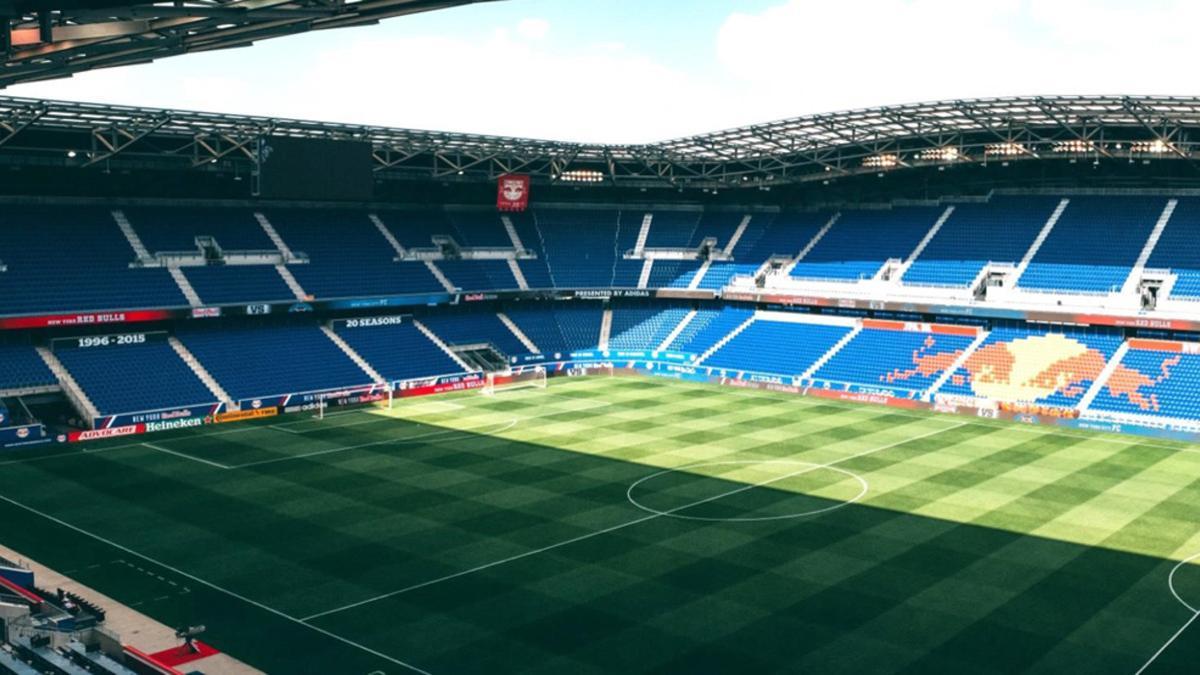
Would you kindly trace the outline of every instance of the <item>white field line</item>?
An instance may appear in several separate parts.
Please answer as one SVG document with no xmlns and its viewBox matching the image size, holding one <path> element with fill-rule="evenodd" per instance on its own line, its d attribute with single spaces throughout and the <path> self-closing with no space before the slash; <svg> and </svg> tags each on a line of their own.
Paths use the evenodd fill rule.
<svg viewBox="0 0 1200 675">
<path fill-rule="evenodd" d="M 626 528 L 663 517 L 733 495 L 817 470 L 828 468 L 859 458 L 966 426 L 966 421 L 953 426 L 937 430 L 867 450 L 823 464 L 812 464 L 801 470 L 756 483 L 749 484 L 698 501 L 644 516 L 606 528 L 471 568 L 403 588 L 360 601 L 307 616 L 301 619 L 306 622 L 335 614 L 485 570 Z"/>
<path fill-rule="evenodd" d="M 142 446 L 156 451 L 177 457 L 197 462 L 220 469 L 227 470 L 234 468 L 230 466 L 199 457 L 175 451 L 149 443 L 142 443 Z"/>
<path fill-rule="evenodd" d="M 102 543 L 109 545 L 130 555 L 160 567 L 208 588 L 241 601 L 293 623 L 301 625 L 325 636 L 413 672 L 430 675 L 427 671 L 319 627 L 307 623 L 302 620 L 252 599 L 129 548 L 116 542 L 55 517 L 4 495 L 0 495 L 0 500 Z"/>
<path fill-rule="evenodd" d="M 1168 586 L 1175 599 L 1192 613 L 1191 617 L 1162 645 L 1134 675 L 1141 675 L 1200 617 L 1200 611 L 1181 596 L 1175 586 L 1175 576 L 1183 567 L 1200 558 L 1200 552 L 1181 561 L 1173 567 L 1168 577 Z"/>
</svg>

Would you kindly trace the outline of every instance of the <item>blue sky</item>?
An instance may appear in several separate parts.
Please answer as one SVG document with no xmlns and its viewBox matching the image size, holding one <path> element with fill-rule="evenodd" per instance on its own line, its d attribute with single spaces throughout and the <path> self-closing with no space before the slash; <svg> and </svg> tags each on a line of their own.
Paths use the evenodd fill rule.
<svg viewBox="0 0 1200 675">
<path fill-rule="evenodd" d="M 81 74 L 71 79 L 12 87 L 7 94 L 293 117 L 455 131 L 617 143 L 652 141 L 809 113 L 934 99 L 1032 94 L 1195 94 L 1193 27 L 1200 24 L 1200 1 L 1178 0 L 507 0 L 388 20 L 377 26 L 324 32 L 263 42 L 251 48 L 171 58 L 152 64 Z"/>
</svg>

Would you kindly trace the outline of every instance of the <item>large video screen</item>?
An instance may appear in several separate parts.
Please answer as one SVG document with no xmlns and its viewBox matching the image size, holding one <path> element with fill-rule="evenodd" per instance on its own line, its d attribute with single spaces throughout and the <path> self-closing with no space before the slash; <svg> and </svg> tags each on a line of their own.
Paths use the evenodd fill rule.
<svg viewBox="0 0 1200 675">
<path fill-rule="evenodd" d="M 353 201 L 369 201 L 373 195 L 372 149 L 370 144 L 365 142 L 277 137 L 269 137 L 263 141 L 261 169 L 260 196 L 270 199 L 299 199 Z"/>
</svg>

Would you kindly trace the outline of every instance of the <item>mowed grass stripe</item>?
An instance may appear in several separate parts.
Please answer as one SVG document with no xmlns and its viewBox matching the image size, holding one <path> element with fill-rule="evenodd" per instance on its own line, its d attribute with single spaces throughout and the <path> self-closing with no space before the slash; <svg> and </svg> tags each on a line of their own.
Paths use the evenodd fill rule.
<svg viewBox="0 0 1200 675">
<path fill-rule="evenodd" d="M 950 432 L 936 431 L 964 420 L 780 395 L 665 382 L 616 378 L 552 382 L 550 390 L 446 397 L 459 411 L 429 406 L 355 413 L 330 419 L 339 429 L 300 419 L 301 435 L 260 429 L 211 437 L 155 436 L 167 448 L 219 453 L 226 444 L 288 459 L 232 472 L 141 448 L 7 467 L 0 475 L 0 491 L 100 532 L 276 607 L 301 612 L 396 587 L 397 580 L 454 572 L 467 562 L 495 560 L 629 519 L 639 512 L 623 501 L 626 486 L 653 471 L 720 459 L 832 461 L 896 441 L 898 446 L 842 464 L 872 482 L 867 502 L 804 521 L 772 524 L 691 523 L 659 518 L 387 601 L 368 612 L 339 614 L 321 625 L 438 672 L 521 670 L 531 672 L 774 670 L 783 662 L 811 672 L 1012 672 L 1132 672 L 1179 628 L 1186 614 L 1165 587 L 1170 563 L 1117 548 L 1181 557 L 1196 537 L 1196 455 L 1156 444 L 1093 442 L 1087 437 L 978 421 Z M 820 493 L 822 481 L 781 481 L 755 497 L 765 509 L 788 506 L 788 490 Z M 524 415 L 525 423 L 499 433 L 462 433 L 461 428 Z M 430 428 L 451 430 L 449 436 L 401 446 L 390 440 Z M 1165 668 L 1188 662 L 1186 634 L 1161 656 Z M 764 472 L 712 470 L 710 480 L 738 481 Z M 291 459 L 295 454 L 379 441 L 362 449 Z M 1072 523 L 1089 523 L 1076 536 L 1102 548 L 1072 545 Z M 62 487 L 54 494 L 29 489 L 46 483 Z M 1129 512 L 1115 513 L 1130 494 Z"/>
</svg>

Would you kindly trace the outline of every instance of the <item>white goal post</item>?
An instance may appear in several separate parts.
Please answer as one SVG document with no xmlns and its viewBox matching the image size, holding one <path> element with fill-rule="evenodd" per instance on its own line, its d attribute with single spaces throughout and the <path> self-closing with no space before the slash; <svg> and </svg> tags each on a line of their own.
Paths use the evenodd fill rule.
<svg viewBox="0 0 1200 675">
<path fill-rule="evenodd" d="M 491 396 L 499 392 L 525 388 L 533 388 L 546 389 L 548 380 L 546 367 L 537 366 L 516 371 L 487 372 L 485 384 L 480 390 L 481 394 Z"/>
</svg>

